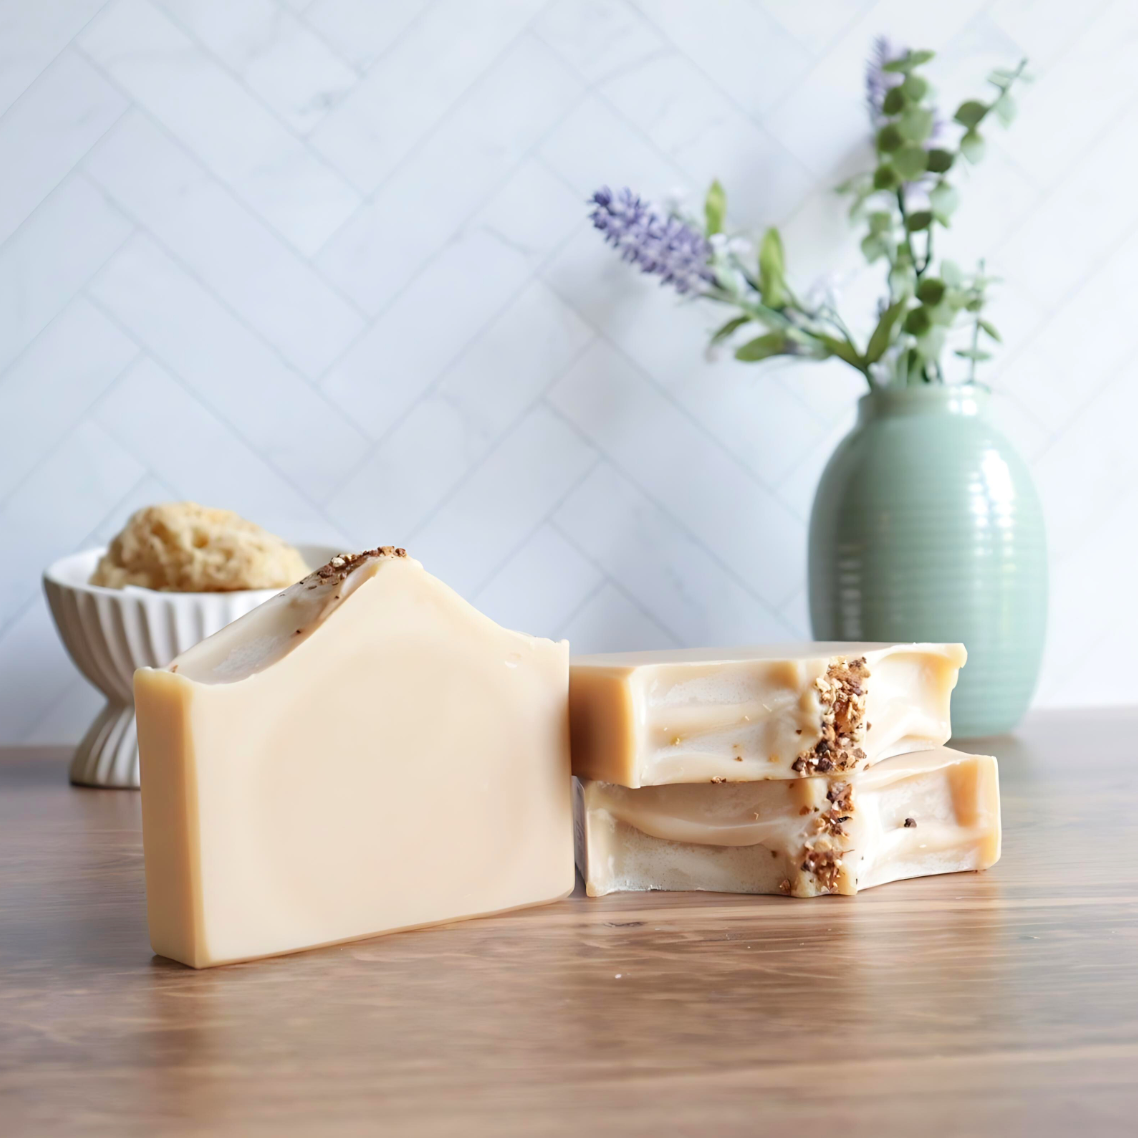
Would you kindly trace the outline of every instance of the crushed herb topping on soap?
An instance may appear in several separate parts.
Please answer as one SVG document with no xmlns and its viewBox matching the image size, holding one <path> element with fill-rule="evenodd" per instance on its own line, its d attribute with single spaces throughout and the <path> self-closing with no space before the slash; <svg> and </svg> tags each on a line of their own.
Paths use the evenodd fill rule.
<svg viewBox="0 0 1138 1138">
<path fill-rule="evenodd" d="M 337 586 L 343 583 L 347 578 L 363 561 L 376 557 L 407 557 L 406 550 L 400 547 L 382 546 L 354 554 L 343 553 L 334 557 L 327 563 L 304 579 L 310 589 L 322 584 Z"/>
<path fill-rule="evenodd" d="M 831 893 L 836 890 L 842 866 L 841 852 L 827 849 L 808 850 L 801 867 L 804 872 L 811 873 L 825 892 Z"/>
<path fill-rule="evenodd" d="M 839 660 L 829 665 L 824 675 L 817 678 L 814 685 L 818 693 L 821 710 L 820 736 L 814 746 L 802 752 L 791 766 L 793 770 L 802 775 L 823 774 L 851 769 L 865 758 L 865 751 L 858 745 L 865 737 L 864 721 L 866 698 L 866 682 L 870 675 L 865 657 L 852 660 Z"/>
</svg>

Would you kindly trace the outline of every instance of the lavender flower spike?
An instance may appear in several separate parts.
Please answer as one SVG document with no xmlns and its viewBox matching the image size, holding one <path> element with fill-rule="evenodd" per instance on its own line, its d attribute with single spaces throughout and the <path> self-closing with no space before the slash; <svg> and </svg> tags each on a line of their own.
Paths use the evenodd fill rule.
<svg viewBox="0 0 1138 1138">
<path fill-rule="evenodd" d="M 605 240 L 619 250 L 623 259 L 636 264 L 644 273 L 660 275 L 662 284 L 671 284 L 679 293 L 702 292 L 715 278 L 709 264 L 712 252 L 711 246 L 702 234 L 678 218 L 662 216 L 627 187 L 615 194 L 607 187 L 601 187 L 590 200 L 593 207 L 590 216 L 594 226 L 604 234 Z"/>
<path fill-rule="evenodd" d="M 904 57 L 907 51 L 906 47 L 895 47 L 886 35 L 879 35 L 874 39 L 871 56 L 867 63 L 865 80 L 867 104 L 871 121 L 876 126 L 880 125 L 883 115 L 883 104 L 885 96 L 890 88 L 901 83 L 905 79 L 903 75 L 884 71 L 884 65 Z"/>
</svg>

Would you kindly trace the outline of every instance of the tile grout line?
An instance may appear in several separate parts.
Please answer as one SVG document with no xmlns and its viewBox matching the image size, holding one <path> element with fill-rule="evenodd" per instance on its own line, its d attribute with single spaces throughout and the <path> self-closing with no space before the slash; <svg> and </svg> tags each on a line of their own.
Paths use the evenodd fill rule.
<svg viewBox="0 0 1138 1138">
<path fill-rule="evenodd" d="M 185 36 L 198 51 L 204 55 L 239 85 L 252 102 L 272 117 L 275 122 L 303 147 L 306 153 L 355 193 L 359 193 L 358 188 L 322 154 L 314 147 L 309 139 L 299 132 L 254 90 L 247 81 L 171 13 L 164 4 L 148 0 L 149 6 Z M 352 68 L 358 77 L 356 87 L 363 77 Z M 327 113 L 331 113 L 334 107 L 329 107 Z"/>
<path fill-rule="evenodd" d="M 319 257 L 353 222 L 366 208 L 373 205 L 381 192 L 397 175 L 450 120 L 459 110 L 461 105 L 475 88 L 479 86 L 517 46 L 527 34 L 532 34 L 531 27 L 539 12 L 527 22 L 453 100 L 439 117 L 396 162 L 391 168 L 371 190 L 359 189 L 362 199 L 358 207 L 330 234 L 313 254 L 314 258 Z"/>
<path fill-rule="evenodd" d="M 258 211 L 256 207 L 244 199 L 232 185 L 207 166 L 197 153 L 168 128 L 162 120 L 141 103 L 97 62 L 76 45 L 75 49 L 130 103 L 127 113 L 132 111 L 141 116 L 183 156 L 202 172 L 210 183 L 220 187 L 253 222 L 265 230 L 286 250 L 307 266 L 317 279 L 364 320 L 370 319 L 369 314 L 323 273 L 310 257 L 273 223 Z"/>
<path fill-rule="evenodd" d="M 684 640 L 658 617 L 645 607 L 641 601 L 620 582 L 612 577 L 590 551 L 581 548 L 580 544 L 551 515 L 547 523 L 570 545 L 601 574 L 602 580 L 594 591 L 596 595 L 607 585 L 611 586 L 647 620 L 672 640 L 679 646 L 683 646 Z M 560 631 L 565 631 L 573 617 L 583 610 L 589 598 L 586 598 L 568 620 L 563 623 Z"/>
<path fill-rule="evenodd" d="M 214 421 L 220 424 L 224 431 L 239 441 L 264 467 L 272 472 L 296 493 L 298 499 L 308 505 L 318 517 L 329 523 L 336 524 L 328 516 L 320 503 L 310 498 L 306 490 L 289 474 L 282 470 L 226 416 L 217 410 L 173 367 L 146 345 L 140 345 L 142 357 L 157 365 L 180 387 L 192 401 L 202 407 Z M 138 340 L 131 330 L 96 296 L 87 291 L 84 297 L 124 334 L 137 344 Z M 100 402 L 123 380 L 121 375 L 111 387 L 104 392 Z M 120 442 L 124 449 L 133 454 L 133 449 Z M 140 361 L 137 356 L 130 366 L 136 367 Z M 150 469 L 150 463 L 139 460 L 146 469 Z"/>
<path fill-rule="evenodd" d="M 613 456 L 610 451 L 593 439 L 555 404 L 545 400 L 550 409 L 576 433 L 603 457 L 606 462 L 647 500 L 664 514 L 680 532 L 710 559 L 752 599 L 781 623 L 785 624 L 777 606 L 792 599 L 797 588 L 779 602 L 772 602 L 759 595 L 754 589 L 736 570 L 723 560 L 715 548 L 694 532 L 688 524 L 674 513 L 668 505 L 646 487 L 625 464 Z"/>
<path fill-rule="evenodd" d="M 0 123 L 9 113 L 23 99 L 28 92 L 59 59 L 67 52 L 69 48 L 76 47 L 76 41 L 79 37 L 102 13 L 113 0 L 103 0 L 99 7 L 43 67 L 0 115 Z"/>
<path fill-rule="evenodd" d="M 252 324 L 205 280 L 147 224 L 133 215 L 96 179 L 84 169 L 79 175 L 87 180 L 123 218 L 135 226 L 137 232 L 149 238 L 176 267 L 204 290 L 210 300 L 231 317 L 241 328 L 269 350 L 272 355 L 297 378 L 301 380 L 342 422 L 357 434 L 366 447 L 367 437 L 344 410 L 328 398 L 327 394 L 321 387 L 286 356 L 280 347 Z"/>
<path fill-rule="evenodd" d="M 460 478 L 454 482 L 434 505 L 408 532 L 411 540 L 431 522 L 462 489 L 469 479 L 488 463 L 527 418 L 542 404 L 549 389 L 562 379 L 588 351 L 595 341 L 595 337 L 590 336 L 588 342 L 574 354 L 567 364 L 550 379 L 540 393 L 527 403 L 523 410 L 514 417 L 482 455 L 466 469 Z"/>
</svg>

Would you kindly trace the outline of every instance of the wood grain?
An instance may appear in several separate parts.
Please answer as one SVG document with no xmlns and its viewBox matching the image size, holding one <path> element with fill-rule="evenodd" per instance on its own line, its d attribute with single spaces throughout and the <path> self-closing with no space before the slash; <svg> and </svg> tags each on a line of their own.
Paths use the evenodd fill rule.
<svg viewBox="0 0 1138 1138">
<path fill-rule="evenodd" d="M 1133 1135 L 1138 1129 L 1138 834 L 1135 822 L 1138 711 L 1036 715 L 1018 736 L 973 747 L 1000 755 L 1005 825 L 1004 860 L 991 872 L 893 884 L 850 898 L 794 899 L 682 894 L 574 898 L 546 908 L 198 973 L 151 956 L 146 937 L 137 794 L 69 788 L 61 753 L 6 752 L 0 760 L 0 1134 L 229 1135 L 703 1135 L 820 1133 L 840 1135 Z"/>
</svg>

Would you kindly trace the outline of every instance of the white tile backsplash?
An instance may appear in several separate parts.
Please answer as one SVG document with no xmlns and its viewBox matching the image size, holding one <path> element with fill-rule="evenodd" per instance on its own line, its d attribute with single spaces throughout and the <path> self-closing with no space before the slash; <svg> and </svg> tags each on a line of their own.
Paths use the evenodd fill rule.
<svg viewBox="0 0 1138 1138">
<path fill-rule="evenodd" d="M 179 496 L 231 507 L 292 538 L 353 546 L 399 541 L 496 619 L 595 650 L 806 636 L 805 535 L 813 489 L 862 392 L 849 368 L 784 361 L 759 369 L 704 357 L 704 334 L 723 317 L 709 305 L 684 304 L 616 259 L 586 222 L 586 198 L 599 183 L 629 184 L 654 199 L 723 179 L 737 224 L 781 223 L 796 284 L 833 272 L 847 307 L 867 320 L 880 282 L 864 264 L 832 186 L 867 159 L 862 66 L 873 34 L 941 50 L 934 77 L 951 107 L 993 64 L 1029 54 L 1035 76 L 1012 131 L 992 134 L 987 160 L 963 176 L 962 206 L 944 247 L 965 260 L 982 254 L 1002 280 L 992 312 L 1006 339 L 993 368 L 994 414 L 1034 468 L 1048 519 L 1053 581 L 1049 646 L 1038 701 L 1047 705 L 1133 702 L 1123 663 L 1138 626 L 1130 580 L 1138 506 L 1133 442 L 1135 311 L 1138 23 L 1128 0 L 965 0 L 946 6 L 895 0 L 721 0 L 61 0 L 0 11 L 0 648 L 0 741 L 74 741 L 99 703 L 58 646 L 38 588 L 41 565 L 70 550 L 107 540 L 139 504 Z"/>
</svg>

